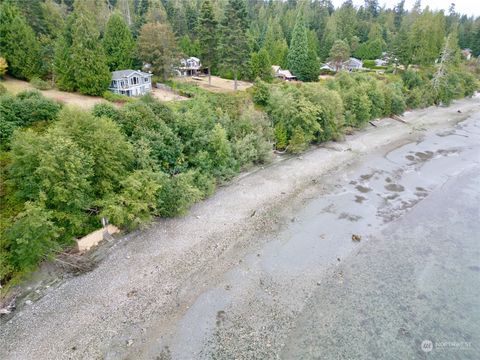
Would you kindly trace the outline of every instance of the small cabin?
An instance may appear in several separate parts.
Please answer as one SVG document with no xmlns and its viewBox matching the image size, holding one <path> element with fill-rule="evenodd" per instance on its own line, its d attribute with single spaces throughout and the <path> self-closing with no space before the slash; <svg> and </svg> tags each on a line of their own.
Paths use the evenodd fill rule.
<svg viewBox="0 0 480 360">
<path fill-rule="evenodd" d="M 274 65 L 273 64 L 272 69 L 273 73 L 276 78 L 279 78 L 285 81 L 293 81 L 297 80 L 296 76 L 292 75 L 290 71 L 281 69 L 280 66 Z"/>
<path fill-rule="evenodd" d="M 109 89 L 111 91 L 114 93 L 129 96 L 140 96 L 144 95 L 152 90 L 151 80 L 152 74 L 148 73 L 138 70 L 132 70 L 121 70 L 112 72 L 112 80 Z"/>
</svg>

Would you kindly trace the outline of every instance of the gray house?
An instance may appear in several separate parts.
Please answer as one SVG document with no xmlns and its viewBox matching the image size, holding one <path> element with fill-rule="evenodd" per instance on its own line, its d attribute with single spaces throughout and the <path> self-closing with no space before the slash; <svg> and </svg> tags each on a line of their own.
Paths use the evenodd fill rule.
<svg viewBox="0 0 480 360">
<path fill-rule="evenodd" d="M 363 62 L 360 60 L 352 57 L 346 61 L 340 64 L 336 64 L 332 62 L 330 62 L 321 67 L 322 70 L 328 70 L 333 71 L 346 70 L 348 71 L 359 70 L 363 68 Z"/>
<path fill-rule="evenodd" d="M 151 91 L 152 88 L 151 81 L 152 74 L 143 72 L 139 70 L 132 70 L 124 70 L 116 71 L 112 72 L 112 81 L 110 85 L 109 90 L 115 93 L 130 96 L 141 96 Z"/>
</svg>

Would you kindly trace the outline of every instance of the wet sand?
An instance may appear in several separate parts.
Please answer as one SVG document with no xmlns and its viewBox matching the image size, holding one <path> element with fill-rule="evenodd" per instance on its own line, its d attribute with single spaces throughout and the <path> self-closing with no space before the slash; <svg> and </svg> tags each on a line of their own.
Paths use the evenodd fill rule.
<svg viewBox="0 0 480 360">
<path fill-rule="evenodd" d="M 148 229 L 130 234 L 109 247 L 107 256 L 94 271 L 46 289 L 40 285 L 38 290 L 45 295 L 30 306 L 25 306 L 0 328 L 0 359 L 96 358 L 209 359 L 213 358 L 276 359 L 286 351 L 295 351 L 295 345 L 287 342 L 292 333 L 302 327 L 296 322 L 304 313 L 304 307 L 327 279 L 332 279 L 331 270 L 357 253 L 390 224 L 400 219 L 425 198 L 439 190 L 450 178 L 459 175 L 478 160 L 480 98 L 455 102 L 450 108 L 432 108 L 405 114 L 406 124 L 387 119 L 377 122 L 378 126 L 347 137 L 344 142 L 328 144 L 304 154 L 243 175 L 205 201 L 193 207 L 189 215 L 183 218 L 158 221 Z M 361 242 L 352 242 L 352 234 L 361 235 Z"/>
</svg>

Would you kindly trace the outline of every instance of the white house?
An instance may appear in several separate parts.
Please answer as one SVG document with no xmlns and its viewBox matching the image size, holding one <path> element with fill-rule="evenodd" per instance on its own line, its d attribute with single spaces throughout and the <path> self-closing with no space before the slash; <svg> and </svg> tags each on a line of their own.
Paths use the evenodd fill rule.
<svg viewBox="0 0 480 360">
<path fill-rule="evenodd" d="M 292 81 L 297 80 L 296 76 L 292 75 L 290 71 L 281 69 L 280 66 L 274 65 L 272 65 L 272 70 L 274 74 L 275 77 L 278 78 L 282 79 L 286 81 Z"/>
<path fill-rule="evenodd" d="M 112 72 L 112 80 L 110 85 L 109 90 L 115 93 L 130 96 L 140 96 L 150 92 L 152 88 L 151 84 L 151 80 L 152 74 L 148 73 L 138 70 L 133 70 L 129 69 L 127 70 L 121 70 Z"/>
<path fill-rule="evenodd" d="M 201 63 L 200 59 L 199 59 L 195 57 L 188 57 L 190 58 L 180 60 L 180 66 L 176 67 L 175 70 L 178 76 L 195 76 L 204 73 L 204 70 Z"/>
<path fill-rule="evenodd" d="M 381 59 L 376 59 L 375 62 L 375 66 L 385 66 L 389 63 L 385 60 Z"/>
</svg>

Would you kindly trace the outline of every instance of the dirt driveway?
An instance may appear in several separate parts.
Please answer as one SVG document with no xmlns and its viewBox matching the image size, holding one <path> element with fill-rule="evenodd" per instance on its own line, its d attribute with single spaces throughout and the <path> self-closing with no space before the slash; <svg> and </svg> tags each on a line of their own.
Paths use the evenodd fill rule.
<svg viewBox="0 0 480 360">
<path fill-rule="evenodd" d="M 67 92 L 54 89 L 49 90 L 42 90 L 41 92 L 45 97 L 59 101 L 65 104 L 69 104 L 77 106 L 87 110 L 93 108 L 93 106 L 99 103 L 106 103 L 108 102 L 100 97 L 89 96 L 83 95 L 76 93 Z M 16 94 L 22 91 L 29 90 L 34 90 L 35 88 L 28 82 L 12 78 L 7 78 L 6 80 L 2 81 L 2 83 L 10 93 Z"/>
</svg>

